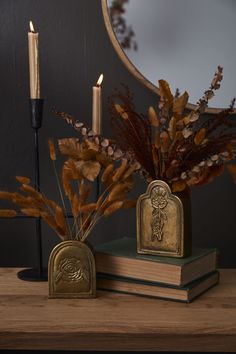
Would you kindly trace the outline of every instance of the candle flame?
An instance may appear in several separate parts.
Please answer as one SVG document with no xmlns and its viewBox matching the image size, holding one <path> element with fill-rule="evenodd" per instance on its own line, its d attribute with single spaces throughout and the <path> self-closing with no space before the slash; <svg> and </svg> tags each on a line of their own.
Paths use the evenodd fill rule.
<svg viewBox="0 0 236 354">
<path fill-rule="evenodd" d="M 99 77 L 98 82 L 97 80 L 96 86 L 99 86 L 97 87 L 101 86 L 103 79 L 103 75 L 102 73 Z"/>
<path fill-rule="evenodd" d="M 34 28 L 33 23 L 31 20 L 29 23 L 30 30 L 31 32 L 35 32 Z"/>
</svg>

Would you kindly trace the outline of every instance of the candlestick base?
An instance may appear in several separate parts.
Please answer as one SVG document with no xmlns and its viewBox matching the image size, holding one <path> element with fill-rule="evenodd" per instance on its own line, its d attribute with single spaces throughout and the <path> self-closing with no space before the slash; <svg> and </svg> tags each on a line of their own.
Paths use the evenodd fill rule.
<svg viewBox="0 0 236 354">
<path fill-rule="evenodd" d="M 49 280 L 48 279 L 48 272 L 47 268 L 43 268 L 42 271 L 38 271 L 40 270 L 36 268 L 29 268 L 19 271 L 17 274 L 17 276 L 20 280 L 29 281 L 41 282 Z"/>
<path fill-rule="evenodd" d="M 30 111 L 31 125 L 33 129 L 38 129 L 41 127 L 42 123 L 43 110 L 43 106 L 44 100 L 42 99 L 30 99 L 29 101 L 30 107 Z"/>
</svg>

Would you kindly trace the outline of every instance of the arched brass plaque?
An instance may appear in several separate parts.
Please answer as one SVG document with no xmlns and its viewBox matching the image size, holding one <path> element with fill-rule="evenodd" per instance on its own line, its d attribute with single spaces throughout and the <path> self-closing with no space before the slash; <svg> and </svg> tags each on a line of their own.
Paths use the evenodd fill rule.
<svg viewBox="0 0 236 354">
<path fill-rule="evenodd" d="M 137 252 L 144 254 L 154 254 L 172 257 L 184 257 L 184 219 L 183 206 L 181 200 L 176 196 L 172 194 L 168 185 L 163 181 L 159 180 L 155 180 L 148 185 L 147 192 L 139 197 L 137 204 Z"/>
<path fill-rule="evenodd" d="M 95 261 L 91 250 L 86 244 L 79 241 L 65 241 L 56 246 L 51 253 L 49 260 L 48 272 L 49 288 L 49 298 L 87 298 L 96 296 L 96 280 Z"/>
</svg>

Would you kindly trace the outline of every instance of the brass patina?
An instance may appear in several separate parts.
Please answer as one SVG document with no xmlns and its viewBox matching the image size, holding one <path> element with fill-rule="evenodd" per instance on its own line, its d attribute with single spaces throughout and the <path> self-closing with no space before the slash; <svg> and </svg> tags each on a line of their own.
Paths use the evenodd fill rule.
<svg viewBox="0 0 236 354">
<path fill-rule="evenodd" d="M 73 240 L 74 241 L 68 241 L 62 242 L 55 247 L 51 253 L 49 260 L 48 272 L 49 288 L 49 298 L 88 298 L 96 296 L 96 275 L 94 255 L 88 245 L 82 242 Z"/>
<path fill-rule="evenodd" d="M 137 252 L 143 254 L 153 254 L 171 257 L 185 257 L 191 253 L 191 238 L 190 221 L 188 220 L 184 221 L 185 217 L 191 217 L 189 212 L 187 210 L 185 215 L 184 209 L 187 205 L 184 201 L 184 207 L 180 198 L 173 194 L 172 194 L 168 184 L 160 180 L 155 180 L 150 183 L 145 194 L 141 195 L 138 200 L 136 213 L 137 215 Z"/>
</svg>

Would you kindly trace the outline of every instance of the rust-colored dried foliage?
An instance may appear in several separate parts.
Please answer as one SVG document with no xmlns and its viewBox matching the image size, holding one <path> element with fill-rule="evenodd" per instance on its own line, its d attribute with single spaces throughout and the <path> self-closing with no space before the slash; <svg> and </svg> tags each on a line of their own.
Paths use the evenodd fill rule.
<svg viewBox="0 0 236 354">
<path fill-rule="evenodd" d="M 48 140 L 49 152 L 51 160 L 55 161 L 56 159 L 56 151 L 53 139 L 51 138 Z"/>
<path fill-rule="evenodd" d="M 76 121 L 70 116 L 65 113 L 56 113 L 63 118 L 77 130 L 83 136 L 79 138 L 66 138 L 58 140 L 58 147 L 61 154 L 65 158 L 59 176 L 57 173 L 57 178 L 60 194 L 62 198 L 62 206 L 50 199 L 30 185 L 30 179 L 20 176 L 16 176 L 16 179 L 19 183 L 19 191 L 15 192 L 0 191 L 0 199 L 8 200 L 13 205 L 14 209 L 8 209 L 0 210 L 0 216 L 5 217 L 15 217 L 18 213 L 37 218 L 42 218 L 49 226 L 55 230 L 58 235 L 62 240 L 75 239 L 83 241 L 87 238 L 93 228 L 102 216 L 109 216 L 116 211 L 123 207 L 126 209 L 135 206 L 135 201 L 129 200 L 128 195 L 133 186 L 133 173 L 139 169 L 140 165 L 116 147 L 115 142 L 94 134 L 91 130 L 87 129 L 82 123 Z M 49 139 L 48 143 L 49 147 L 49 154 L 56 172 L 56 148 L 52 139 Z M 65 204 L 64 196 L 68 199 L 71 206 L 71 211 L 74 218 L 72 224 L 68 221 L 67 216 L 68 210 L 65 210 Z M 93 188 L 93 183 L 97 181 L 98 177 L 101 181 L 100 188 L 100 192 L 95 201 L 92 194 Z"/>
<path fill-rule="evenodd" d="M 236 164 L 228 164 L 227 169 L 228 167 L 228 170 L 230 173 L 235 183 L 236 183 Z"/>
<path fill-rule="evenodd" d="M 114 135 L 121 149 L 128 152 L 141 165 L 140 174 L 148 181 L 159 179 L 166 181 L 171 187 L 173 192 L 180 192 L 194 185 L 201 185 L 209 182 L 215 177 L 222 173 L 227 162 L 235 157 L 236 145 L 235 123 L 232 115 L 235 99 L 233 99 L 228 109 L 223 110 L 216 114 L 204 114 L 209 101 L 215 94 L 215 90 L 220 89 L 220 83 L 223 77 L 222 68 L 218 67 L 210 86 L 196 104 L 196 108 L 190 112 L 186 107 L 188 100 L 188 93 L 184 92 L 181 96 L 177 89 L 177 94 L 173 95 L 167 82 L 163 80 L 159 80 L 160 98 L 156 107 L 149 107 L 146 114 L 140 114 L 136 112 L 133 101 L 133 96 L 125 85 L 122 91 L 117 91 L 109 98 L 109 109 Z M 236 181 L 235 168 L 229 165 L 229 170 Z"/>
</svg>

